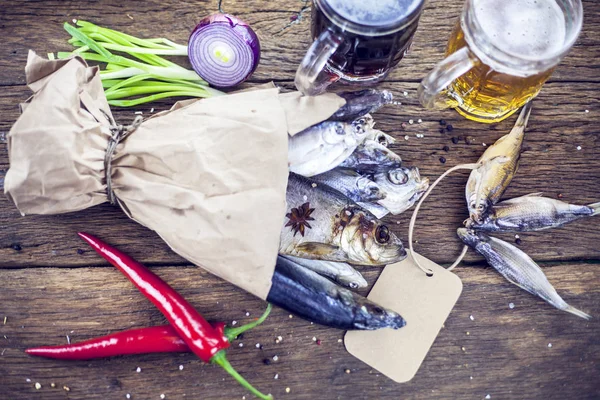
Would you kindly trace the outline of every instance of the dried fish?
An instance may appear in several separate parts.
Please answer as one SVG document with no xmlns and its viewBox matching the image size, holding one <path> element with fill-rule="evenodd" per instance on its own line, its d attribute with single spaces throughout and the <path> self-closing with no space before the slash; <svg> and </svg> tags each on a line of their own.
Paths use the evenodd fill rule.
<svg viewBox="0 0 600 400">
<path fill-rule="evenodd" d="M 588 205 L 574 205 L 555 199 L 543 197 L 541 193 L 534 193 L 500 202 L 491 208 L 481 221 L 467 220 L 467 227 L 477 230 L 489 232 L 516 232 L 537 231 L 561 226 L 570 222 L 583 218 L 600 214 L 600 202 Z"/>
<path fill-rule="evenodd" d="M 313 176 L 331 170 L 343 162 L 367 137 L 369 128 L 369 120 L 362 123 L 358 122 L 352 123 L 327 121 L 310 127 L 290 138 L 288 144 L 288 160 L 290 171 L 305 176 Z"/>
<path fill-rule="evenodd" d="M 591 316 L 569 305 L 560 297 L 539 266 L 526 254 L 518 248 L 506 242 L 466 228 L 458 228 L 457 233 L 461 240 L 485 257 L 488 263 L 510 282 L 532 294 L 541 298 L 558 309 L 568 312 L 585 319 L 590 319 Z"/>
<path fill-rule="evenodd" d="M 342 93 L 338 94 L 346 100 L 346 104 L 343 106 L 328 119 L 331 121 L 352 121 L 365 115 L 376 111 L 382 107 L 393 102 L 393 94 L 386 90 L 366 89 L 366 90 Z"/>
<path fill-rule="evenodd" d="M 360 273 L 352 266 L 346 263 L 307 259 L 290 256 L 284 256 L 284 258 L 288 259 L 303 267 L 310 269 L 310 270 L 333 280 L 339 284 L 352 289 L 363 288 L 367 286 L 367 282 Z"/>
<path fill-rule="evenodd" d="M 374 180 L 387 195 L 384 199 L 377 201 L 377 204 L 384 207 L 395 215 L 402 213 L 411 207 L 418 201 L 429 186 L 429 182 L 428 178 L 421 178 L 417 167 L 401 167 L 375 174 Z"/>
<path fill-rule="evenodd" d="M 359 172 L 372 174 L 386 170 L 402 167 L 402 158 L 383 145 L 374 140 L 369 139 L 357 147 L 355 151 L 345 160 L 338 166 L 353 169 Z"/>
<path fill-rule="evenodd" d="M 466 185 L 465 194 L 471 219 L 475 221 L 480 221 L 490 207 L 498 202 L 517 171 L 525 129 L 532 109 L 531 102 L 525 105 L 515 125 L 510 133 L 500 138 L 486 150 L 479 160 L 479 163 L 487 164 L 487 168 L 478 168 L 473 170 Z M 491 160 L 503 158 L 503 162 L 490 162 Z"/>
<path fill-rule="evenodd" d="M 386 192 L 381 189 L 378 184 L 372 181 L 367 177 L 362 175 L 351 169 L 335 168 L 335 169 L 312 177 L 312 180 L 330 187 L 338 191 L 353 201 L 358 202 L 372 202 L 386 198 Z"/>
<path fill-rule="evenodd" d="M 397 329 L 403 327 L 406 323 L 404 319 L 394 311 L 386 309 L 336 284 L 314 272 L 282 257 L 278 257 L 270 291 L 267 297 L 267 301 L 312 322 L 331 327 L 346 330 L 372 330 L 384 328 L 390 328 Z"/>
<path fill-rule="evenodd" d="M 290 173 L 287 190 L 287 203 L 290 208 L 286 221 L 282 229 L 280 241 L 280 254 L 312 259 L 317 259 L 363 265 L 384 265 L 402 260 L 406 257 L 406 252 L 399 238 L 385 225 L 369 212 L 364 210 L 337 191 L 324 185 L 319 185 L 315 181 Z"/>
</svg>

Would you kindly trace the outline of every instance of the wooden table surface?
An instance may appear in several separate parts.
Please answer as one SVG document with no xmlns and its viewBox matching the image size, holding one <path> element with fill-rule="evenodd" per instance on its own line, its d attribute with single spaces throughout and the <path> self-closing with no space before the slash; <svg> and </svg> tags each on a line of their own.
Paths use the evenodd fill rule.
<svg viewBox="0 0 600 400">
<path fill-rule="evenodd" d="M 263 310 L 265 303 L 194 266 L 173 253 L 156 234 L 127 219 L 119 209 L 106 204 L 68 215 L 23 217 L 5 197 L 0 197 L 0 399 L 125 399 L 159 399 L 162 393 L 169 399 L 239 399 L 251 397 L 216 366 L 204 365 L 193 355 L 142 355 L 84 362 L 72 362 L 35 359 L 23 354 L 26 347 L 78 341 L 123 329 L 165 323 L 163 316 L 120 275 L 81 243 L 75 232 L 84 229 L 104 238 L 151 267 L 185 295 L 211 320 L 247 322 Z M 317 326 L 276 309 L 265 324 L 249 333 L 228 352 L 232 364 L 256 386 L 278 398 L 321 399 L 401 399 L 535 399 L 588 399 L 600 397 L 598 318 L 586 321 L 559 311 L 508 283 L 471 252 L 457 273 L 464 283 L 463 293 L 413 381 L 398 385 L 348 354 L 340 340 L 344 332 Z M 583 205 L 600 200 L 600 12 L 600 2 L 584 0 L 585 20 L 582 35 L 535 101 L 519 172 L 505 195 L 509 197 L 539 192 Z M 76 17 L 145 37 L 164 36 L 183 43 L 199 19 L 218 10 L 217 1 L 28 1 L 4 0 L 0 8 L 0 143 L 19 114 L 17 105 L 31 94 L 25 85 L 24 68 L 28 48 L 41 53 L 70 49 L 61 23 Z M 492 126 L 467 121 L 453 111 L 431 112 L 420 108 L 416 98 L 417 83 L 443 56 L 446 40 L 462 6 L 463 0 L 430 0 L 423 14 L 412 51 L 380 87 L 394 92 L 402 106 L 385 108 L 375 115 L 379 128 L 400 139 L 394 148 L 408 164 L 419 166 L 423 175 L 434 179 L 450 166 L 476 160 L 488 145 L 510 130 L 516 117 Z M 521 235 L 521 247 L 538 262 L 565 301 L 599 318 L 600 314 L 600 219 L 590 219 L 556 230 Z M 262 62 L 248 85 L 272 81 L 287 89 L 292 89 L 295 70 L 309 44 L 310 2 L 297 0 L 245 1 L 224 0 L 223 9 L 248 21 L 262 41 Z M 446 180 L 425 205 L 417 227 L 417 251 L 439 263 L 449 265 L 461 248 L 454 232 L 467 215 L 464 203 L 465 175 L 458 174 Z M 387 219 L 395 232 L 406 241 L 409 213 Z M 0 144 L 0 187 L 9 164 L 5 144 Z M 166 101 L 137 108 L 145 114 L 170 107 Z M 130 122 L 134 109 L 115 110 L 117 121 Z M 370 284 L 378 278 L 379 268 L 361 268 Z M 455 126 L 453 133 L 439 133 L 440 118 Z M 265 364 L 277 354 L 278 361 Z M 400 126 L 411 119 L 416 123 Z"/>
</svg>

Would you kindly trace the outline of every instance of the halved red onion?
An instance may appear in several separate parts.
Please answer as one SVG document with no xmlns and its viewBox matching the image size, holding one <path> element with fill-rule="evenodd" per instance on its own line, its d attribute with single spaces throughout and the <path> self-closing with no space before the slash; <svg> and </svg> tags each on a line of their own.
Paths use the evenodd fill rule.
<svg viewBox="0 0 600 400">
<path fill-rule="evenodd" d="M 226 14 L 213 14 L 200 22 L 192 32 L 188 44 L 188 56 L 195 71 L 210 84 L 216 87 L 229 87 L 234 86 L 246 80 L 254 71 L 259 64 L 260 56 L 260 44 L 256 33 L 243 21 L 236 17 Z"/>
</svg>

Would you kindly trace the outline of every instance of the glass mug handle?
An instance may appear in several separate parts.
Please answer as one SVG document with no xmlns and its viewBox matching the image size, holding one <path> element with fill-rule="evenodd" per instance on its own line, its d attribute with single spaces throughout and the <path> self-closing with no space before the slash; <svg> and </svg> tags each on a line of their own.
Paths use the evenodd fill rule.
<svg viewBox="0 0 600 400">
<path fill-rule="evenodd" d="M 343 37 L 329 30 L 325 30 L 312 44 L 298 68 L 296 73 L 295 82 L 296 88 L 304 94 L 310 96 L 314 96 L 323 93 L 328 86 L 339 79 L 338 75 L 328 74 L 324 70 L 328 60 L 335 52 L 343 41 Z"/>
<path fill-rule="evenodd" d="M 466 73 L 479 63 L 478 58 L 472 53 L 468 47 L 463 47 L 450 55 L 441 62 L 435 66 L 433 70 L 423 79 L 418 89 L 419 100 L 424 107 L 430 109 L 444 109 L 456 106 L 458 100 L 445 90 L 454 81 Z"/>
</svg>

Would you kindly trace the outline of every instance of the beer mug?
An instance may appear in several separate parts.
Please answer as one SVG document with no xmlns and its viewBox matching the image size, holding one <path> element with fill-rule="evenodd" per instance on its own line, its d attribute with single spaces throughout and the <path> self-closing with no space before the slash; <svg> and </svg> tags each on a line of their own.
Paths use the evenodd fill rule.
<svg viewBox="0 0 600 400">
<path fill-rule="evenodd" d="M 460 18 L 449 40 L 446 59 L 441 62 L 423 80 L 419 88 L 419 99 L 426 108 L 454 108 L 463 116 L 472 120 L 489 123 L 498 122 L 510 116 L 527 102 L 536 96 L 557 65 L 574 44 L 581 30 L 583 13 L 581 0 L 467 0 Z"/>
<path fill-rule="evenodd" d="M 417 28 L 419 18 L 425 0 L 313 0 L 311 27 L 311 33 L 314 41 L 297 70 L 295 81 L 297 89 L 307 95 L 316 95 L 325 91 L 330 84 L 339 80 L 368 84 L 376 83 L 385 78 L 389 72 L 403 57 L 411 45 L 413 36 Z"/>
</svg>

